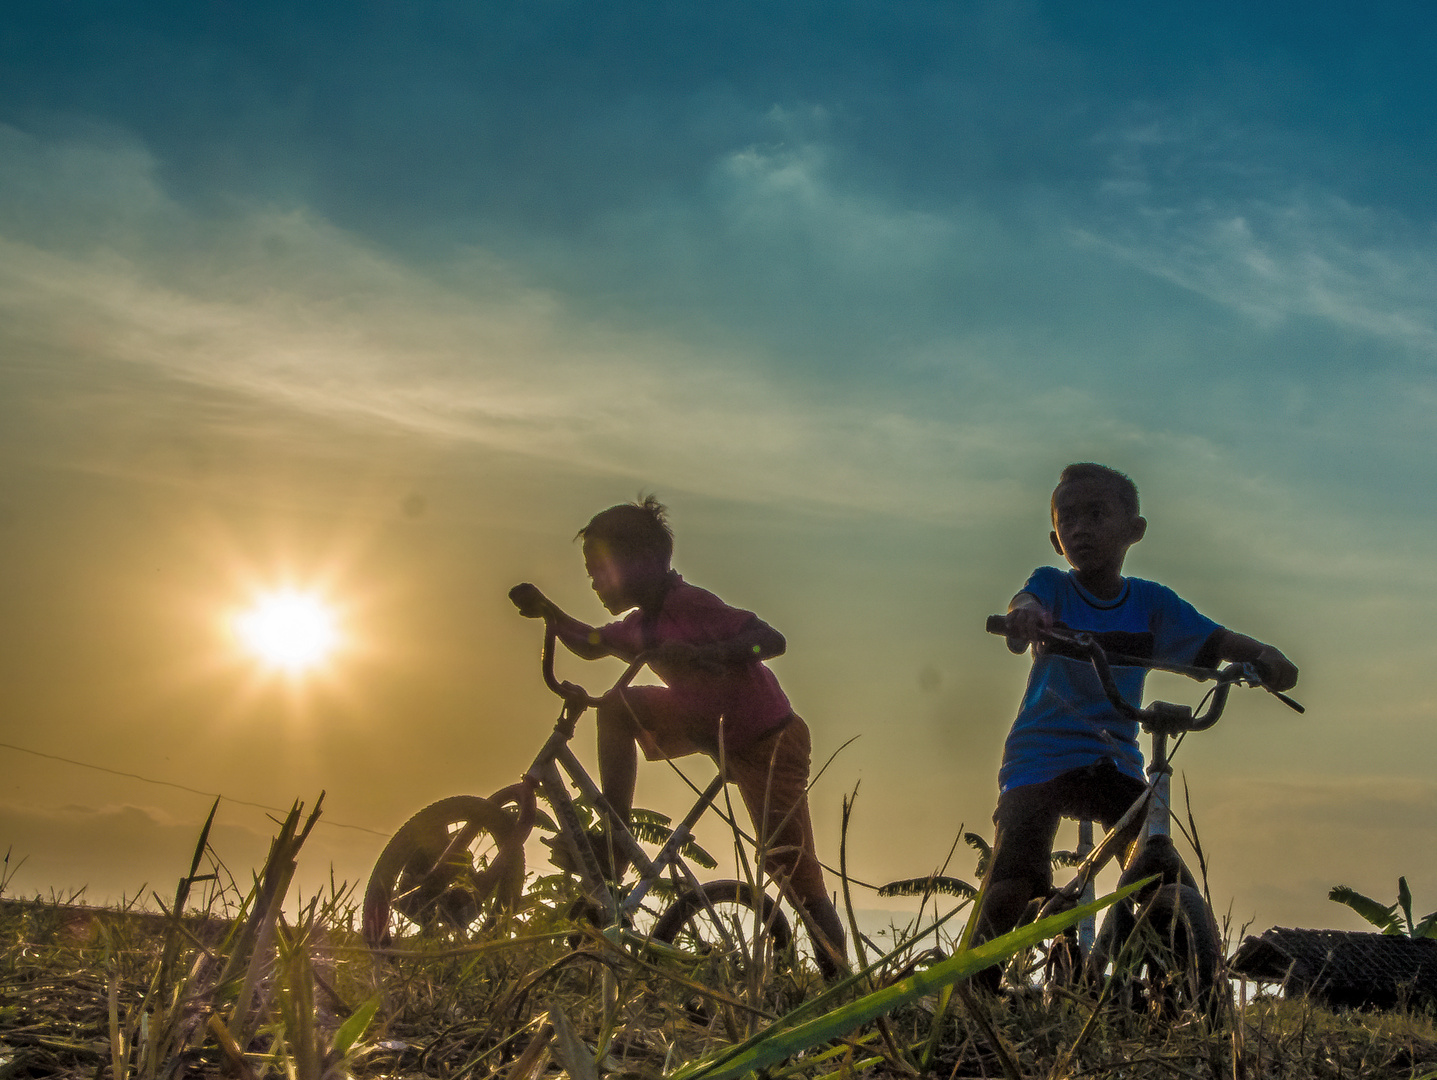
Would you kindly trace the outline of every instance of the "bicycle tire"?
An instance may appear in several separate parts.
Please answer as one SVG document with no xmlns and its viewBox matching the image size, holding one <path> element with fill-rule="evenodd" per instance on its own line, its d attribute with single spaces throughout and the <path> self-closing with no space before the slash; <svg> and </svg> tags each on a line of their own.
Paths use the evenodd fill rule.
<svg viewBox="0 0 1437 1080">
<path fill-rule="evenodd" d="M 1197 888 L 1179 883 L 1160 886 L 1136 904 L 1129 899 L 1114 905 L 1104 923 L 1087 964 L 1090 975 L 1101 977 L 1111 963 L 1115 969 L 1109 977 L 1132 980 L 1129 1003 L 1171 1017 L 1191 1009 L 1210 1014 L 1222 1000 L 1222 952 L 1220 932 L 1206 900 Z M 1141 950 L 1130 965 L 1122 965 L 1123 953 L 1133 947 Z"/>
<path fill-rule="evenodd" d="M 525 853 L 515 837 L 518 812 L 492 800 L 477 796 L 453 796 L 428 805 L 408 820 L 387 843 L 372 870 L 365 892 L 362 922 L 364 937 L 371 947 L 387 947 L 397 931 L 437 928 L 463 933 L 488 927 L 500 911 L 514 909 L 523 886 Z M 472 839 L 444 861 L 444 854 L 460 831 L 472 832 Z"/>
<path fill-rule="evenodd" d="M 651 933 L 654 939 L 702 956 L 714 967 L 738 974 L 740 965 L 779 959 L 787 953 L 794 939 L 790 923 L 774 899 L 753 889 L 746 881 L 721 880 L 703 884 L 700 891 L 685 889 L 655 923 Z M 738 951 L 733 956 L 713 920 L 717 913 Z M 761 935 L 767 940 L 756 940 Z"/>
<path fill-rule="evenodd" d="M 1186 1008 L 1209 1012 L 1222 997 L 1217 992 L 1221 979 L 1222 951 L 1219 930 L 1206 900 L 1196 888 L 1186 885 L 1164 886 L 1154 900 L 1152 916 L 1155 925 L 1163 929 L 1164 942 L 1171 957 L 1170 964 L 1160 973 L 1154 973 L 1149 983 L 1164 985 L 1171 1006 L 1180 1011 Z"/>
</svg>

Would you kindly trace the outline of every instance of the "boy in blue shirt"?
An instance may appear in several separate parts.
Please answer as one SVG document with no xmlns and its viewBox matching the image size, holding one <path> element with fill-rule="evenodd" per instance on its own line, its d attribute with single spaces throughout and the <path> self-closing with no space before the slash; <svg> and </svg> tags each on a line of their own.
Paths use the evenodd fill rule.
<svg viewBox="0 0 1437 1080">
<path fill-rule="evenodd" d="M 1016 926 L 1030 900 L 1052 890 L 1051 851 L 1061 816 L 1095 819 L 1110 829 L 1145 789 L 1137 723 L 1115 713 L 1086 660 L 1069 657 L 1039 641 L 1042 631 L 1058 624 L 1094 634 L 1109 652 L 1177 664 L 1212 667 L 1227 660 L 1255 664 L 1266 685 L 1281 692 L 1296 684 L 1298 670 L 1279 650 L 1214 623 L 1162 584 L 1121 575 L 1128 548 L 1143 537 L 1147 523 L 1139 514 L 1138 491 L 1129 477 L 1105 466 L 1084 462 L 1065 467 L 1053 494 L 1051 543 L 1073 569 L 1038 568 L 1008 606 L 1008 647 L 1017 654 L 1032 644 L 1034 660 L 1020 709 L 1006 740 L 1000 775 L 994 853 L 973 943 L 1001 935 Z M 1140 702 L 1146 668 L 1113 665 L 1113 676 L 1126 701 Z M 995 989 L 1000 969 L 989 968 L 980 979 Z"/>
</svg>

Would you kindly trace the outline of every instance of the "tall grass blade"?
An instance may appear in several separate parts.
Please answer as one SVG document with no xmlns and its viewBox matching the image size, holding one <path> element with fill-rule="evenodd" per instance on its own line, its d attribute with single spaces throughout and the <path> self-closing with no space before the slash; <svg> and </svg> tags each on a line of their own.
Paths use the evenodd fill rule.
<svg viewBox="0 0 1437 1080">
<path fill-rule="evenodd" d="M 555 1057 L 568 1073 L 572 1080 L 598 1080 L 598 1074 L 592 1053 L 580 1037 L 563 1011 L 557 1008 L 551 1008 L 548 1013 L 548 1019 L 553 1028 Z"/>
<path fill-rule="evenodd" d="M 340 1027 L 334 1035 L 332 1047 L 339 1055 L 346 1056 L 365 1032 L 380 1006 L 382 1001 L 382 995 L 376 994 L 361 1005 Z"/>
<path fill-rule="evenodd" d="M 119 986 L 119 976 L 107 941 L 106 958 L 108 981 L 107 1005 L 110 1039 L 110 1047 L 113 1080 L 128 1080 L 128 1052 L 126 1034 L 120 1023 L 118 998 Z"/>
<path fill-rule="evenodd" d="M 516 1061 L 507 1076 L 505 1080 L 531 1080 L 546 1068 L 548 1057 L 548 1049 L 554 1038 L 554 1026 L 547 1020 L 540 1028 Z"/>
<path fill-rule="evenodd" d="M 794 1026 L 785 1026 L 786 1018 L 780 1020 L 755 1038 L 708 1059 L 688 1064 L 669 1075 L 671 1080 L 732 1080 L 746 1073 L 764 1068 L 825 1042 L 848 1034 L 862 1025 L 929 994 L 935 993 L 1036 945 L 1138 890 L 1145 882 L 1138 882 L 1093 902 L 1019 928 L 974 948 L 966 949 L 943 961 L 821 1016 Z"/>
<path fill-rule="evenodd" d="M 1010 1046 L 998 1029 L 984 1004 L 978 1001 L 970 985 L 965 982 L 955 986 L 955 993 L 959 995 L 973 1020 L 980 1027 L 997 1057 L 1006 1080 L 1023 1080 L 1021 1072 Z"/>
</svg>

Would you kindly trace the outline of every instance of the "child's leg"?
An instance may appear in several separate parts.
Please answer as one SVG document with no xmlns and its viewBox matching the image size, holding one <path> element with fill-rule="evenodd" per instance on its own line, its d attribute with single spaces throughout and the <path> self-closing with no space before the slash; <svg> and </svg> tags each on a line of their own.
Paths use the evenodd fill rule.
<svg viewBox="0 0 1437 1080">
<path fill-rule="evenodd" d="M 626 828 L 630 824 L 637 777 L 638 748 L 642 747 L 647 760 L 660 760 L 688 755 L 704 749 L 693 736 L 703 723 L 676 705 L 669 690 L 659 686 L 627 687 L 607 696 L 600 703 L 597 712 L 599 780 L 601 792 Z M 615 853 L 614 878 L 621 878 L 627 867 L 627 860 Z"/>
<path fill-rule="evenodd" d="M 1001 795 L 994 816 L 996 834 L 990 871 L 973 943 L 988 941 L 1016 927 L 1032 898 L 1045 895 L 1053 888 L 1051 854 L 1061 816 L 1097 819 L 1109 828 L 1144 790 L 1142 782 L 1122 774 L 1111 760 L 1105 759 L 1091 765 L 1070 770 L 1052 780 L 1011 789 Z M 982 972 L 974 981 L 996 990 L 1001 975 L 997 967 Z M 1133 824 L 1124 843 L 1130 842 L 1142 825 L 1141 819 Z"/>
<path fill-rule="evenodd" d="M 1006 933 L 1017 926 L 1033 898 L 1045 894 L 1052 886 L 1051 853 L 1061 814 L 1060 804 L 1052 796 L 1053 781 L 1008 790 L 1001 795 L 994 815 L 995 839 L 972 944 L 977 945 Z M 974 978 L 975 984 L 996 992 L 1001 979 L 1001 967 L 995 966 L 978 973 Z"/>
<path fill-rule="evenodd" d="M 1111 760 L 1105 759 L 1093 767 L 1091 782 L 1087 784 L 1083 797 L 1074 808 L 1074 816 L 1085 817 L 1099 821 L 1105 829 L 1111 830 L 1137 799 L 1145 793 L 1146 785 L 1141 781 L 1121 773 Z M 1139 816 L 1126 829 L 1121 839 L 1122 849 L 1121 865 L 1126 866 L 1132 857 L 1135 844 L 1145 824 L 1145 817 Z"/>
<path fill-rule="evenodd" d="M 630 820 L 637 777 L 638 758 L 637 743 L 639 729 L 631 712 L 631 705 L 642 705 L 637 701 L 627 703 L 615 695 L 603 699 L 597 710 L 597 752 L 601 792 L 627 828 Z"/>
<path fill-rule="evenodd" d="M 805 920 L 815 941 L 816 959 L 822 972 L 831 979 L 846 969 L 846 936 L 842 922 L 826 888 L 821 864 L 817 858 L 807 794 L 810 765 L 810 735 L 806 724 L 795 715 L 784 728 L 726 757 L 727 775 L 739 790 L 766 853 L 765 870 L 780 883 Z"/>
</svg>

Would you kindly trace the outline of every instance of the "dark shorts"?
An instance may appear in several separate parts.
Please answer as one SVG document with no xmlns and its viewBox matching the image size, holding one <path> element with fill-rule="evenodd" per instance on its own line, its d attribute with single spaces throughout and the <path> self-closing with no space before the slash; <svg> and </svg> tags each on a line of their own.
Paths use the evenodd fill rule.
<svg viewBox="0 0 1437 1080">
<path fill-rule="evenodd" d="M 1051 853 L 1061 817 L 1096 820 L 1109 830 L 1145 790 L 1145 784 L 1120 772 L 1113 760 L 1104 758 L 1095 764 L 1067 771 L 1052 780 L 1013 788 L 1001 794 L 993 818 L 996 830 L 990 881 L 995 882 L 1022 879 L 1031 882 L 1036 896 L 1052 889 Z M 1142 818 L 1132 825 L 1129 843 L 1142 828 Z"/>
</svg>

